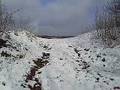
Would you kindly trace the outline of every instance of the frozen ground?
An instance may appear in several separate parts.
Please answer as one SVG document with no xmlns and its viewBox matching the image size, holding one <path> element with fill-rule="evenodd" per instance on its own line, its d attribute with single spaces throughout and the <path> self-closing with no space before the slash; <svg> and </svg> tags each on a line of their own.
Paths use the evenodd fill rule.
<svg viewBox="0 0 120 90">
<path fill-rule="evenodd" d="M 1 39 L 0 40 L 0 90 L 120 90 L 120 49 L 119 45 L 114 48 L 105 48 L 98 44 L 91 40 L 92 36 L 92 33 L 87 33 L 73 38 L 63 39 L 48 39 L 37 37 L 30 33 L 30 32 L 25 31 L 22 31 L 18 32 L 8 32 L 5 34 L 3 34 Z"/>
</svg>

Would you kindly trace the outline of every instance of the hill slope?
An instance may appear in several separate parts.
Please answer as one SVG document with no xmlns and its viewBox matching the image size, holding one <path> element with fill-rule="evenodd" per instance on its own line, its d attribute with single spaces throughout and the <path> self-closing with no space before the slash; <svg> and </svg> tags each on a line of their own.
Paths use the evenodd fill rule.
<svg viewBox="0 0 120 90">
<path fill-rule="evenodd" d="M 41 38 L 37 37 L 31 33 L 26 31 L 22 31 L 20 32 L 8 32 L 2 35 L 1 39 L 0 40 L 0 90 L 89 90 L 120 90 L 120 50 L 119 46 L 118 46 L 114 48 L 105 48 L 99 45 L 93 41 L 91 40 L 92 36 L 92 33 L 83 34 L 83 35 L 77 37 L 65 39 L 49 39 Z"/>
</svg>

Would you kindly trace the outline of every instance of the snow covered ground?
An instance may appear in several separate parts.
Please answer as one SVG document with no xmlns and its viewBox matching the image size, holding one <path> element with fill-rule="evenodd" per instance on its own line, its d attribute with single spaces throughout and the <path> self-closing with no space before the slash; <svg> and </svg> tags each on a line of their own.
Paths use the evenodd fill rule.
<svg viewBox="0 0 120 90">
<path fill-rule="evenodd" d="M 0 40 L 0 90 L 120 90 L 120 46 L 116 46 L 115 48 L 105 48 L 98 44 L 93 41 L 95 40 L 91 40 L 92 36 L 92 33 L 87 33 L 73 38 L 63 39 L 48 39 L 37 37 L 33 34 L 29 32 L 25 31 L 14 32 L 12 31 L 10 32 L 5 33 L 7 34 L 3 34 L 1 39 Z"/>
</svg>

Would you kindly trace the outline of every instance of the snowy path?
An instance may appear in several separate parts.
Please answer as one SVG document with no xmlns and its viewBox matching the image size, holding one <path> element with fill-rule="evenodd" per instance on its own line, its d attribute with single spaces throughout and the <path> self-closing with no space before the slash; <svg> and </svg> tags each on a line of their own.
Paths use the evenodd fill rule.
<svg viewBox="0 0 120 90">
<path fill-rule="evenodd" d="M 90 39 L 90 34 L 87 34 L 73 38 L 67 39 L 46 39 L 37 37 L 32 34 L 28 32 L 23 31 L 21 32 L 17 32 L 17 35 L 13 32 L 9 33 L 9 38 L 3 37 L 4 39 L 10 41 L 6 44 L 7 46 L 8 47 L 3 46 L 0 49 L 1 56 L 0 57 L 0 90 L 41 90 L 41 88 L 44 90 L 120 90 L 120 53 L 119 55 L 120 50 L 119 46 L 114 48 L 104 48 L 100 47 L 95 44 L 91 46 Z M 96 46 L 98 47 L 94 47 L 94 45 Z"/>
</svg>

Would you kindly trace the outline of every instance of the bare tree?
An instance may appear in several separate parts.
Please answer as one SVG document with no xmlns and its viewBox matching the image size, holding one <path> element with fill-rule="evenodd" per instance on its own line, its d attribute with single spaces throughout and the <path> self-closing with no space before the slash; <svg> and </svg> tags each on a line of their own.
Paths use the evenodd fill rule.
<svg viewBox="0 0 120 90">
<path fill-rule="evenodd" d="M 8 12 L 5 8 L 6 7 L 2 4 L 2 0 L 0 0 L 0 32 L 4 32 L 9 30 L 13 30 L 15 27 L 16 26 L 15 23 L 14 17 L 13 17 L 15 13 L 16 13 L 21 9 L 18 9 L 12 12 Z"/>
<path fill-rule="evenodd" d="M 111 45 L 112 41 L 117 39 L 119 35 L 118 34 L 118 29 L 115 29 L 120 27 L 120 0 L 107 0 L 107 2 L 102 9 L 102 11 L 97 9 L 96 16 L 96 21 L 95 19 L 96 23 L 96 26 L 95 24 L 97 32 L 97 36 L 103 40 L 103 42 L 109 44 L 107 45 Z"/>
</svg>

